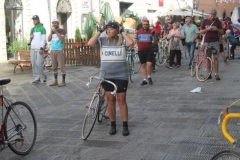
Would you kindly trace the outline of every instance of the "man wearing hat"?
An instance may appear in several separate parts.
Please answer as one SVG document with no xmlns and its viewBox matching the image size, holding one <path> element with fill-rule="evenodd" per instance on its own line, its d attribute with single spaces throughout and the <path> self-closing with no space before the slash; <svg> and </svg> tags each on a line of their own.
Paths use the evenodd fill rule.
<svg viewBox="0 0 240 160">
<path fill-rule="evenodd" d="M 50 53 L 52 64 L 52 69 L 54 73 L 54 80 L 50 86 L 56 86 L 61 87 L 66 86 L 65 79 L 66 75 L 65 62 L 65 58 L 63 50 L 63 43 L 65 35 L 65 30 L 60 28 L 59 25 L 59 20 L 57 19 L 53 19 L 52 22 L 52 26 L 51 31 L 48 37 L 48 42 L 52 41 L 51 42 L 51 53 Z M 58 84 L 58 68 L 59 66 L 62 74 L 62 82 Z"/>
<path fill-rule="evenodd" d="M 44 47 L 46 43 L 46 31 L 42 24 L 40 22 L 39 17 L 38 15 L 34 15 L 32 18 L 33 22 L 35 26 L 31 29 L 31 34 L 30 32 L 31 38 L 31 60 L 33 73 L 34 81 L 31 83 L 35 84 L 40 83 L 40 77 L 43 76 L 43 82 L 45 82 L 47 81 L 47 77 L 43 70 L 44 52 Z"/>
<path fill-rule="evenodd" d="M 218 73 L 219 65 L 218 60 L 220 48 L 219 47 L 219 35 L 222 35 L 223 33 L 223 29 L 222 25 L 220 21 L 216 16 L 217 15 L 217 11 L 214 9 L 212 9 L 209 14 L 209 18 L 203 20 L 201 25 L 200 34 L 205 34 L 204 38 L 203 36 L 204 41 L 204 45 L 208 48 L 212 48 L 211 47 L 217 50 L 217 53 L 213 55 L 214 68 L 215 72 L 215 78 L 216 80 L 220 80 L 219 74 Z M 212 78 L 211 74 L 208 78 L 209 79 L 211 79 Z"/>
</svg>

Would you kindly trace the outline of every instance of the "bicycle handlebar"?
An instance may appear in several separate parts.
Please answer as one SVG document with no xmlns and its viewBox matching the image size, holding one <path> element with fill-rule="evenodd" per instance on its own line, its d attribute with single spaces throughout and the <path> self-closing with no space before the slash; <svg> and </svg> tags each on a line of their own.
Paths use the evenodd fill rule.
<svg viewBox="0 0 240 160">
<path fill-rule="evenodd" d="M 113 82 L 109 81 L 99 77 L 95 76 L 91 76 L 89 79 L 89 81 L 85 84 L 89 87 L 91 83 L 93 78 L 94 78 L 101 81 L 102 82 L 106 82 L 114 86 L 114 90 L 110 93 L 115 96 L 116 95 L 117 87 Z"/>
<path fill-rule="evenodd" d="M 226 115 L 223 120 L 222 125 L 222 132 L 224 136 L 230 143 L 235 144 L 236 144 L 236 140 L 228 133 L 227 129 L 228 121 L 231 119 L 236 118 L 240 119 L 240 113 L 231 113 L 227 115 Z"/>
</svg>

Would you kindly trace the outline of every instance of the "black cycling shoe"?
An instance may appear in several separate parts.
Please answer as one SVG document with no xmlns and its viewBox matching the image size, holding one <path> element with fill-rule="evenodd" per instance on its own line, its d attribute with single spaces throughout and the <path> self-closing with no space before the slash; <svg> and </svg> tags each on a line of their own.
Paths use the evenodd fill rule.
<svg viewBox="0 0 240 160">
<path fill-rule="evenodd" d="M 140 85 L 143 85 L 141 86 L 148 84 L 144 79 Z"/>
<path fill-rule="evenodd" d="M 151 77 L 148 78 L 148 82 L 151 86 L 153 83 Z"/>
<path fill-rule="evenodd" d="M 110 135 L 115 135 L 116 133 L 116 126 L 111 126 L 111 128 L 109 132 Z"/>
<path fill-rule="evenodd" d="M 130 133 L 128 129 L 128 127 L 123 127 L 122 134 L 124 136 L 128 136 Z"/>
</svg>

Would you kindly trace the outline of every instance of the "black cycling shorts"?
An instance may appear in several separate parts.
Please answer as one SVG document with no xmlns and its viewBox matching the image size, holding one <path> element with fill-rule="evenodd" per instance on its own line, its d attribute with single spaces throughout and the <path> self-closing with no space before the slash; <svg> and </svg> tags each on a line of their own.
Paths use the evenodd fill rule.
<svg viewBox="0 0 240 160">
<path fill-rule="evenodd" d="M 138 54 L 141 64 L 143 64 L 147 62 L 153 62 L 154 52 L 153 50 L 141 50 L 143 51 L 138 51 Z"/>
<path fill-rule="evenodd" d="M 128 84 L 128 80 L 111 79 L 110 79 L 105 79 L 112 82 L 117 86 L 117 93 L 122 93 L 127 91 Z M 113 85 L 106 82 L 103 82 L 102 85 L 105 91 L 110 92 L 112 92 L 114 90 L 114 86 Z"/>
</svg>

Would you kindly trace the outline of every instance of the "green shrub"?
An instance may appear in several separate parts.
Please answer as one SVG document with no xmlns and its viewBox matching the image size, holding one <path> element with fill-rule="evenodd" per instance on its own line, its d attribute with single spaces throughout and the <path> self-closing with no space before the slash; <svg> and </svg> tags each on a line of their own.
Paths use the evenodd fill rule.
<svg viewBox="0 0 240 160">
<path fill-rule="evenodd" d="M 81 34 L 79 28 L 77 27 L 75 31 L 75 42 L 80 42 L 81 40 Z"/>
<path fill-rule="evenodd" d="M 8 48 L 9 53 L 10 51 L 10 56 L 12 57 L 17 51 L 22 50 L 30 50 L 30 45 L 28 45 L 28 40 L 25 38 L 21 40 L 20 41 L 16 40 L 12 42 Z"/>
</svg>

